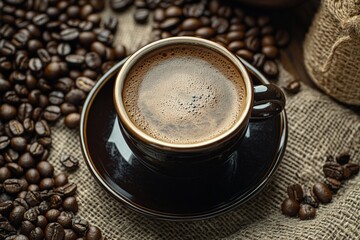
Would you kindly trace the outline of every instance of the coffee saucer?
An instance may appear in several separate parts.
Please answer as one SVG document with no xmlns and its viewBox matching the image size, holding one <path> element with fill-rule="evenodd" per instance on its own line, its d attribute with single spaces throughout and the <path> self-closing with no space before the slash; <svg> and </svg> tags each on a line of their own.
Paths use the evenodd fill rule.
<svg viewBox="0 0 360 240">
<path fill-rule="evenodd" d="M 287 120 L 285 110 L 277 116 L 264 120 L 250 121 L 248 129 L 242 142 L 238 144 L 235 151 L 230 155 L 230 162 L 210 173 L 200 174 L 195 177 L 175 177 L 156 172 L 143 165 L 141 161 L 136 158 L 125 141 L 120 130 L 113 101 L 113 88 L 116 76 L 125 61 L 122 61 L 109 70 L 98 82 L 89 95 L 83 107 L 80 130 L 81 146 L 86 163 L 91 173 L 101 186 L 111 195 L 126 206 L 142 214 L 159 219 L 170 220 L 196 220 L 209 218 L 226 212 L 254 197 L 266 184 L 277 169 L 285 150 L 287 138 Z M 242 60 L 252 76 L 254 85 L 268 83 L 265 77 L 249 64 Z"/>
</svg>

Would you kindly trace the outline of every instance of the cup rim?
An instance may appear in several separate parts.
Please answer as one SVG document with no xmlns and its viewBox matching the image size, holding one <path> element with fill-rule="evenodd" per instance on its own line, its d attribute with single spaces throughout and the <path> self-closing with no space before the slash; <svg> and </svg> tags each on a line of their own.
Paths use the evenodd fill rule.
<svg viewBox="0 0 360 240">
<path fill-rule="evenodd" d="M 189 151 L 206 148 L 230 138 L 240 130 L 246 127 L 252 109 L 254 96 L 253 89 L 253 85 L 249 74 L 241 61 L 224 47 L 214 42 L 204 39 L 193 37 L 172 37 L 153 42 L 141 48 L 129 57 L 117 75 L 113 92 L 114 103 L 117 114 L 124 127 L 128 131 L 136 138 L 153 146 L 169 150 Z M 172 143 L 160 140 L 150 136 L 139 129 L 131 120 L 127 114 L 122 100 L 123 94 L 123 87 L 126 77 L 131 69 L 136 64 L 138 60 L 154 51 L 154 50 L 168 46 L 175 45 L 178 44 L 194 44 L 194 45 L 207 48 L 221 54 L 234 64 L 238 69 L 243 79 L 245 86 L 245 105 L 241 114 L 233 126 L 221 134 L 208 140 L 195 143 L 186 144 Z"/>
</svg>

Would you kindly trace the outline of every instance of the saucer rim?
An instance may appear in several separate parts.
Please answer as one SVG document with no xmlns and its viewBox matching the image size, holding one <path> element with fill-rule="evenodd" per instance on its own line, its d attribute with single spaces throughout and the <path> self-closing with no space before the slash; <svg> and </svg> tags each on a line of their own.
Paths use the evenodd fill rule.
<svg viewBox="0 0 360 240">
<path fill-rule="evenodd" d="M 122 203 L 125 207 L 148 217 L 162 220 L 177 221 L 187 221 L 202 220 L 212 218 L 228 212 L 237 207 L 243 204 L 258 194 L 267 184 L 278 168 L 281 162 L 286 149 L 288 134 L 288 126 L 286 113 L 285 109 L 280 113 L 279 124 L 280 137 L 278 139 L 277 150 L 269 168 L 257 185 L 248 191 L 243 198 L 236 198 L 230 201 L 224 206 L 219 207 L 202 212 L 196 213 L 184 214 L 168 213 L 148 208 L 138 204 L 123 196 L 120 192 L 116 191 L 101 173 L 97 170 L 87 146 L 86 135 L 87 119 L 93 102 L 96 98 L 97 94 L 113 75 L 118 71 L 128 58 L 127 57 L 115 65 L 104 74 L 98 81 L 88 95 L 84 103 L 80 121 L 80 141 L 82 154 L 85 160 L 86 164 L 92 175 L 100 186 L 104 189 L 114 198 Z M 255 75 L 262 84 L 268 84 L 269 82 L 262 73 L 246 61 L 239 57 L 239 58 L 251 75 Z"/>
</svg>

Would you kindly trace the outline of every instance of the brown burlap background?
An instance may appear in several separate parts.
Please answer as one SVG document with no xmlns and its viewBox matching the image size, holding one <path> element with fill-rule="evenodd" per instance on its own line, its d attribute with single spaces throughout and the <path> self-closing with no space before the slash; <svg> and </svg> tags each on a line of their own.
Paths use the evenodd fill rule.
<svg viewBox="0 0 360 240">
<path fill-rule="evenodd" d="M 317 217 L 310 221 L 301 221 L 296 218 L 288 218 L 281 214 L 279 205 L 286 196 L 286 185 L 297 182 L 310 187 L 316 180 L 323 180 L 322 165 L 327 154 L 333 154 L 345 149 L 349 149 L 354 162 L 360 163 L 360 117 L 351 111 L 344 108 L 325 96 L 306 87 L 299 94 L 288 98 L 287 109 L 289 124 L 289 134 L 287 150 L 282 163 L 270 183 L 256 198 L 226 214 L 212 219 L 194 222 L 167 222 L 149 219 L 132 212 L 116 201 L 96 183 L 86 166 L 85 161 L 81 161 L 79 170 L 70 175 L 70 180 L 78 183 L 78 197 L 80 208 L 79 214 L 101 228 L 108 239 L 282 239 L 360 239 L 360 176 L 350 179 L 328 205 L 321 205 L 317 212 Z M 55 165 L 57 173 L 62 170 L 59 161 L 62 150 L 82 159 L 77 130 L 67 130 L 61 122 L 54 130 L 53 137 L 53 148 L 50 161 Z M 131 14 L 127 13 L 120 18 L 120 30 L 118 40 L 126 44 L 132 51 L 149 41 L 150 31 L 149 27 L 134 26 Z M 289 77 L 286 73 L 280 77 Z"/>
<path fill-rule="evenodd" d="M 304 56 L 306 69 L 315 83 L 328 94 L 340 101 L 349 104 L 360 105 L 360 73 L 359 69 L 360 61 L 360 0 L 323 0 L 319 11 L 314 19 L 311 27 L 304 43 Z"/>
</svg>

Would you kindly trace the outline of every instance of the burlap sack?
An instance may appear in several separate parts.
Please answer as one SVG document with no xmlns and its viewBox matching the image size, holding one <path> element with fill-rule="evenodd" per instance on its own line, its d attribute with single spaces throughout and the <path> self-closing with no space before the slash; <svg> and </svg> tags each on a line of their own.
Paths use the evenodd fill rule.
<svg viewBox="0 0 360 240">
<path fill-rule="evenodd" d="M 331 96 L 344 103 L 355 105 L 360 105 L 360 72 L 359 68 L 360 64 L 360 0 L 323 0 L 320 8 L 313 21 L 304 43 L 304 59 L 307 70 L 314 82 L 324 91 Z"/>
</svg>

